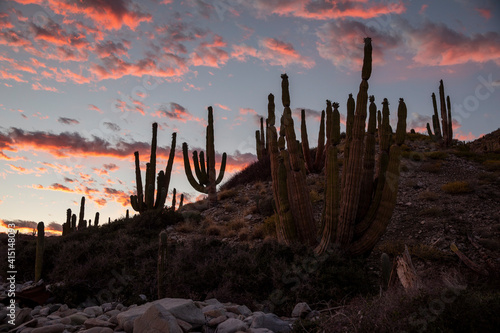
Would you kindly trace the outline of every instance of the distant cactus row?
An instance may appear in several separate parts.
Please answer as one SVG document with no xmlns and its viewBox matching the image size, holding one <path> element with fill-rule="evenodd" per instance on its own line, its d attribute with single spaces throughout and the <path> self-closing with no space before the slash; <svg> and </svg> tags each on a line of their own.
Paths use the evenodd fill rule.
<svg viewBox="0 0 500 333">
<path fill-rule="evenodd" d="M 89 219 L 88 221 L 84 219 L 85 205 L 85 198 L 84 195 L 81 199 L 78 224 L 77 226 L 77 219 L 76 214 L 72 214 L 72 210 L 68 208 L 66 214 L 66 222 L 62 226 L 62 235 L 64 236 L 77 230 L 81 230 L 91 226 L 93 222 Z M 94 226 L 98 226 L 99 224 L 100 213 L 96 212 L 94 220 Z"/>
<path fill-rule="evenodd" d="M 429 123 L 427 123 L 427 130 L 429 135 L 433 141 L 442 141 L 444 146 L 448 147 L 452 144 L 453 136 L 452 120 L 451 111 L 451 105 L 450 98 L 448 95 L 445 103 L 445 98 L 443 80 L 440 80 L 439 91 L 440 100 L 441 122 L 441 126 L 440 124 L 437 107 L 436 96 L 433 92 L 431 96 L 433 105 L 434 113 L 432 117 L 432 121 L 434 132 L 433 134 Z"/>
<path fill-rule="evenodd" d="M 337 157 L 340 140 L 340 116 L 337 103 L 327 102 L 326 121 L 325 190 L 325 203 L 319 236 L 306 184 L 306 170 L 314 171 L 314 163 L 306 164 L 305 149 L 301 149 L 296 137 L 291 113 L 288 76 L 282 74 L 282 100 L 284 111 L 282 116 L 279 137 L 275 125 L 274 96 L 270 93 L 268 110 L 267 129 L 268 144 L 271 161 L 272 184 L 278 218 L 277 229 L 278 239 L 285 243 L 300 243 L 316 246 L 316 253 L 323 253 L 332 244 L 336 244 L 354 256 L 370 252 L 385 231 L 394 210 L 398 188 L 400 153 L 406 134 L 406 122 L 407 110 L 403 99 L 399 100 L 397 132 L 393 135 L 389 123 L 389 102 L 384 98 L 382 114 L 379 110 L 379 136 L 378 171 L 375 175 L 375 135 L 377 114 L 373 95 L 370 99 L 368 130 L 365 135 L 368 100 L 368 80 L 371 74 L 371 39 L 365 39 L 362 79 L 356 103 L 350 94 L 347 104 L 346 135 L 344 154 L 344 170 L 340 178 Z M 306 136 L 303 129 L 303 148 Z"/>
</svg>

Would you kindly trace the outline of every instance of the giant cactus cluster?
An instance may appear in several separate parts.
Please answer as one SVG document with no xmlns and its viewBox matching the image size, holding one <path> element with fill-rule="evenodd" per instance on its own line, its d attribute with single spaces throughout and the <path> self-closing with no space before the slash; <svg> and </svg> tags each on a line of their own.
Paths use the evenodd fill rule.
<svg viewBox="0 0 500 333">
<path fill-rule="evenodd" d="M 176 138 L 176 133 L 172 133 L 172 141 L 167 165 L 165 171 L 161 170 L 156 177 L 156 160 L 157 138 L 157 132 L 158 124 L 153 122 L 152 129 L 152 138 L 150 160 L 146 165 L 145 185 L 143 190 L 139 158 L 139 151 L 134 152 L 135 160 L 136 183 L 137 189 L 137 195 L 130 195 L 130 201 L 133 209 L 140 213 L 153 210 L 161 209 L 164 207 L 168 192 L 173 164 L 175 156 Z M 155 177 L 156 179 L 156 200 L 155 197 Z"/>
<path fill-rule="evenodd" d="M 196 178 L 194 176 L 192 172 L 189 160 L 187 143 L 183 142 L 183 153 L 185 173 L 191 186 L 197 191 L 208 195 L 209 205 L 214 207 L 217 203 L 217 196 L 216 187 L 223 179 L 225 170 L 227 157 L 226 153 L 223 153 L 219 173 L 216 178 L 215 161 L 214 130 L 213 110 L 210 105 L 208 108 L 208 124 L 206 130 L 206 162 L 204 152 L 201 152 L 194 151 L 192 156 Z"/>
<path fill-rule="evenodd" d="M 282 101 L 284 108 L 279 136 L 276 129 L 274 107 L 268 107 L 268 134 L 273 190 L 278 218 L 277 229 L 278 239 L 286 243 L 299 242 L 316 246 L 316 252 L 323 253 L 332 244 L 336 244 L 352 255 L 359 255 L 370 251 L 383 234 L 393 213 L 398 188 L 400 151 L 406 135 L 406 106 L 402 98 L 399 102 L 397 132 L 392 134 L 389 123 L 389 103 L 384 99 L 379 131 L 381 140 L 378 155 L 378 175 L 375 180 L 375 143 L 376 109 L 373 97 L 370 97 L 370 111 L 367 134 L 365 132 L 368 101 L 368 80 L 371 74 L 371 58 L 372 52 L 371 39 L 365 39 L 362 78 L 356 102 L 350 95 L 347 104 L 347 122 L 343 172 L 340 178 L 337 156 L 340 139 L 340 116 L 337 103 L 327 102 L 326 122 L 327 136 L 325 170 L 325 202 L 319 235 L 316 229 L 317 224 L 313 217 L 312 206 L 306 184 L 306 167 L 295 133 L 290 107 L 289 81 L 286 74 L 282 75 Z M 274 98 L 271 94 L 268 103 L 274 105 Z"/>
<path fill-rule="evenodd" d="M 445 98 L 444 87 L 443 80 L 440 80 L 439 89 L 440 108 L 441 120 L 441 124 L 440 124 L 437 107 L 436 96 L 433 92 L 431 96 L 433 105 L 434 113 L 432 117 L 432 121 L 434 132 L 433 134 L 429 123 L 427 123 L 427 130 L 429 135 L 434 141 L 438 141 L 443 142 L 444 146 L 448 147 L 452 144 L 453 136 L 452 120 L 451 111 L 451 103 L 449 95 Z"/>
</svg>

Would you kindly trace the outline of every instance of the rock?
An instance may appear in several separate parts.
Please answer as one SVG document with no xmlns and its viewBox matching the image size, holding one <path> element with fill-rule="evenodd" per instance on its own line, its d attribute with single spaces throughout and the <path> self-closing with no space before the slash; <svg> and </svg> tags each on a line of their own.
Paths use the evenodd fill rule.
<svg viewBox="0 0 500 333">
<path fill-rule="evenodd" d="M 91 317 L 96 317 L 104 313 L 101 307 L 99 306 L 92 306 L 90 307 L 85 308 L 83 312 Z"/>
<path fill-rule="evenodd" d="M 83 325 L 84 323 L 88 318 L 88 317 L 80 313 L 75 313 L 77 314 L 70 315 L 69 318 L 71 320 L 71 324 L 74 325 Z"/>
<path fill-rule="evenodd" d="M 252 313 L 252 312 L 249 308 L 244 305 L 236 305 L 232 306 L 226 307 L 226 310 L 230 312 L 234 313 L 238 315 L 242 315 L 246 317 L 250 316 Z"/>
<path fill-rule="evenodd" d="M 201 326 L 205 323 L 205 317 L 200 309 L 196 306 L 192 300 L 171 298 L 165 298 L 139 306 L 129 308 L 127 311 L 124 311 L 117 315 L 118 324 L 124 328 L 125 328 L 125 323 L 129 322 L 133 325 L 134 320 L 144 314 L 147 309 L 153 304 L 159 304 L 177 318 L 187 322 L 196 327 Z"/>
<path fill-rule="evenodd" d="M 39 310 L 41 311 L 39 312 L 40 316 L 42 316 L 47 317 L 45 316 L 49 315 L 50 311 L 50 308 L 49 307 L 45 307 Z"/>
<path fill-rule="evenodd" d="M 95 327 L 82 331 L 79 332 L 81 333 L 112 333 L 114 332 L 113 329 L 105 327 Z"/>
<path fill-rule="evenodd" d="M 61 304 L 53 304 L 55 305 L 51 305 L 49 308 L 49 313 L 51 314 L 59 310 L 61 306 Z"/>
<path fill-rule="evenodd" d="M 238 319 L 233 318 L 229 318 L 218 326 L 216 332 L 217 333 L 235 333 L 239 331 L 245 331 L 248 329 L 248 325 L 244 322 Z"/>
<path fill-rule="evenodd" d="M 267 314 L 260 312 L 255 312 L 253 315 L 247 318 L 247 321 L 252 320 L 250 326 L 252 328 L 266 328 L 272 331 L 286 333 L 291 331 L 290 325 L 288 323 L 281 319 L 276 315 L 271 313 Z"/>
<path fill-rule="evenodd" d="M 100 319 L 94 318 L 88 318 L 84 323 L 85 328 L 90 329 L 88 328 L 99 327 L 114 327 L 115 325 L 106 321 Z"/>
<path fill-rule="evenodd" d="M 266 328 L 251 328 L 246 332 L 251 333 L 274 333 L 274 332 Z"/>
<path fill-rule="evenodd" d="M 302 303 L 298 303 L 294 308 L 292 312 L 292 317 L 295 318 L 305 318 L 309 312 L 310 313 L 312 311 L 308 304 L 304 302 L 300 302 Z"/>
<path fill-rule="evenodd" d="M 15 325 L 15 326 L 19 326 L 26 322 L 27 322 L 33 319 L 33 318 L 31 315 L 32 309 L 28 308 L 24 308 L 22 309 L 21 309 L 16 312 Z"/>
<path fill-rule="evenodd" d="M 159 304 L 153 304 L 138 318 L 134 321 L 133 330 L 134 333 L 183 333 L 174 316 L 162 306 Z"/>
<path fill-rule="evenodd" d="M 216 326 L 220 324 L 228 319 L 228 317 L 224 315 L 222 315 L 220 316 L 212 319 L 208 322 L 208 326 L 212 326 L 212 327 Z"/>
<path fill-rule="evenodd" d="M 65 325 L 63 324 L 53 324 L 55 325 L 50 325 L 33 329 L 31 332 L 32 333 L 62 333 L 65 329 Z"/>
</svg>

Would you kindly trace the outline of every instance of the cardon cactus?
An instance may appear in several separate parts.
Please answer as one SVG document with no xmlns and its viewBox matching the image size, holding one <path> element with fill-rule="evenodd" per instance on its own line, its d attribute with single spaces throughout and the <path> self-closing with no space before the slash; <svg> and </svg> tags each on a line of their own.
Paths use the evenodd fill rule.
<svg viewBox="0 0 500 333">
<path fill-rule="evenodd" d="M 345 143 L 343 174 L 340 178 L 337 157 L 337 147 L 340 142 L 340 115 L 338 111 L 338 102 L 333 104 L 333 110 L 327 101 L 326 124 L 327 134 L 325 181 L 325 205 L 322 218 L 321 242 L 316 247 L 316 253 L 323 253 L 333 242 L 352 255 L 359 255 L 370 252 L 385 231 L 395 206 L 399 174 L 400 146 L 404 142 L 406 131 L 406 105 L 401 98 L 398 109 L 398 124 L 396 134 L 392 135 L 390 127 L 388 101 L 384 99 L 379 129 L 380 143 L 378 162 L 378 178 L 375 178 L 375 145 L 376 109 L 373 97 L 370 97 L 370 114 L 367 133 L 365 134 L 368 100 L 368 81 L 371 71 L 371 41 L 368 37 L 365 42 L 362 78 L 356 103 L 350 94 L 348 101 L 347 136 Z M 269 114 L 268 134 L 273 184 L 273 189 L 278 217 L 277 229 L 278 239 L 286 243 L 298 242 L 308 244 L 316 244 L 316 224 L 312 215 L 312 208 L 305 181 L 305 164 L 296 141 L 290 107 L 290 98 L 288 90 L 288 78 L 285 73 L 282 77 L 282 88 L 284 109 L 279 139 L 274 123 L 274 112 Z"/>
<path fill-rule="evenodd" d="M 68 234 L 73 231 L 72 228 L 71 219 L 72 213 L 71 209 L 67 209 L 66 215 L 66 221 L 63 225 L 62 237 Z"/>
<path fill-rule="evenodd" d="M 165 230 L 162 230 L 159 235 L 159 243 L 158 256 L 157 277 L 158 299 L 166 297 L 165 293 L 166 289 L 166 281 L 167 259 L 167 234 Z"/>
<path fill-rule="evenodd" d="M 260 161 L 267 157 L 268 155 L 268 146 L 266 134 L 264 131 L 263 119 L 261 116 L 260 121 L 260 130 L 257 130 L 255 134 L 256 136 L 256 147 L 257 157 L 259 161 Z M 267 126 L 267 119 L 266 121 L 266 128 Z"/>
<path fill-rule="evenodd" d="M 146 165 L 145 185 L 143 190 L 139 158 L 139 151 L 134 152 L 135 160 L 136 183 L 137 189 L 137 194 L 130 196 L 131 205 L 133 209 L 140 213 L 147 211 L 162 209 L 165 205 L 167 195 L 175 156 L 176 138 L 176 133 L 172 133 L 172 139 L 168 161 L 165 171 L 161 170 L 156 177 L 156 174 L 156 160 L 157 138 L 157 123 L 153 123 L 152 128 L 152 138 L 150 160 Z M 156 200 L 155 197 L 155 176 L 156 180 Z"/>
<path fill-rule="evenodd" d="M 85 228 L 86 228 L 86 222 L 84 219 L 85 203 L 85 199 L 84 195 L 81 199 L 80 210 L 79 214 L 78 229 L 81 230 Z"/>
<path fill-rule="evenodd" d="M 208 195 L 209 205 L 213 206 L 217 205 L 217 196 L 216 187 L 223 179 L 225 170 L 227 157 L 226 153 L 223 153 L 218 177 L 216 177 L 215 162 L 214 131 L 213 110 L 210 105 L 208 108 L 208 124 L 206 130 L 206 163 L 203 151 L 198 154 L 197 150 L 193 152 L 193 160 L 194 168 L 197 179 L 193 176 L 189 160 L 187 143 L 183 142 L 183 153 L 185 172 L 190 184 L 195 190 Z"/>
<path fill-rule="evenodd" d="M 98 212 L 95 213 L 94 226 L 98 227 L 97 226 L 99 225 L 99 221 L 100 213 Z"/>
<path fill-rule="evenodd" d="M 43 222 L 39 222 L 37 226 L 37 237 L 36 246 L 35 269 L 35 282 L 37 282 L 41 279 L 43 267 L 44 245 L 45 244 L 44 239 L 44 224 Z"/>
<path fill-rule="evenodd" d="M 325 161 L 324 151 L 325 149 L 325 111 L 323 110 L 321 114 L 320 126 L 318 138 L 318 143 L 315 157 L 313 162 L 310 150 L 305 117 L 305 111 L 303 108 L 301 111 L 301 130 L 302 150 L 306 164 L 307 171 L 310 173 L 320 173 L 323 169 Z"/>
<path fill-rule="evenodd" d="M 432 140 L 437 141 L 441 141 L 442 139 L 442 144 L 447 147 L 452 144 L 453 136 L 452 120 L 451 111 L 451 102 L 449 96 L 445 97 L 443 80 L 440 80 L 439 87 L 439 92 L 441 120 L 441 126 L 440 124 L 437 107 L 436 97 L 434 93 L 431 94 L 434 112 L 432 119 L 434 134 L 432 131 L 428 122 L 427 125 L 427 129 L 428 133 Z"/>
</svg>

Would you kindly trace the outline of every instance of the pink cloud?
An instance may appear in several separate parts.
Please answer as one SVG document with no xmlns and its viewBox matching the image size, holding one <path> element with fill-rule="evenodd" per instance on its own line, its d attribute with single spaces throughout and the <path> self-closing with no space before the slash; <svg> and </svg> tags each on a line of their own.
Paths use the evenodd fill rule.
<svg viewBox="0 0 500 333">
<path fill-rule="evenodd" d="M 88 105 L 90 110 L 97 111 L 97 112 L 102 114 L 104 113 L 101 109 L 94 105 L 92 104 L 90 104 Z"/>
<path fill-rule="evenodd" d="M 243 44 L 241 45 L 233 45 L 233 51 L 231 54 L 232 57 L 240 61 L 246 61 L 247 57 L 255 57 L 273 66 L 278 66 L 287 67 L 293 64 L 295 64 L 305 68 L 311 68 L 315 66 L 315 61 L 311 58 L 300 55 L 294 48 L 292 44 L 273 38 L 264 38 L 259 41 L 259 49 L 256 49 Z"/>
<path fill-rule="evenodd" d="M 227 106 L 220 104 L 217 103 L 215 104 L 214 105 L 222 109 L 227 111 L 231 111 L 231 109 Z"/>
<path fill-rule="evenodd" d="M 35 82 L 37 83 L 33 83 L 31 86 L 33 90 L 38 90 L 54 92 L 59 92 L 57 88 L 53 87 L 47 86 L 42 85 L 40 82 Z"/>
<path fill-rule="evenodd" d="M 4 70 L 0 70 L 0 79 L 13 80 L 17 82 L 20 82 L 27 83 L 27 81 L 22 79 L 23 75 L 22 74 L 14 73 L 10 73 Z"/>
<path fill-rule="evenodd" d="M 492 11 L 489 9 L 479 8 L 474 9 L 483 17 L 487 20 L 489 20 L 490 19 L 492 15 Z"/>
<path fill-rule="evenodd" d="M 402 1 L 392 2 L 381 2 L 377 3 L 363 0 L 359 1 L 342 0 L 334 1 L 290 0 L 292 1 L 270 0 L 256 0 L 249 5 L 257 10 L 259 16 L 266 16 L 273 14 L 284 16 L 289 16 L 319 20 L 329 20 L 349 17 L 367 19 L 388 14 L 402 14 L 406 9 Z"/>
<path fill-rule="evenodd" d="M 200 43 L 200 45 L 196 47 L 194 51 L 191 55 L 191 60 L 194 66 L 205 66 L 218 68 L 226 63 L 229 58 L 229 53 L 221 48 L 226 46 L 226 42 L 224 42 L 221 36 L 215 35 L 212 43 L 204 42 Z"/>
<path fill-rule="evenodd" d="M 427 22 L 422 28 L 415 28 L 408 26 L 404 27 L 409 46 L 415 53 L 413 59 L 418 65 L 433 66 L 446 66 L 462 64 L 470 62 L 482 63 L 493 61 L 500 66 L 500 33 L 496 32 L 479 33 L 471 36 L 453 30 L 442 24 L 438 24 Z"/>
</svg>

